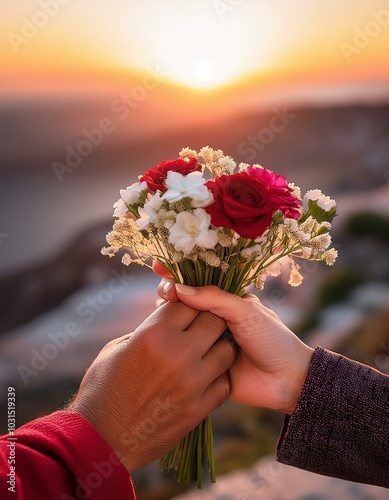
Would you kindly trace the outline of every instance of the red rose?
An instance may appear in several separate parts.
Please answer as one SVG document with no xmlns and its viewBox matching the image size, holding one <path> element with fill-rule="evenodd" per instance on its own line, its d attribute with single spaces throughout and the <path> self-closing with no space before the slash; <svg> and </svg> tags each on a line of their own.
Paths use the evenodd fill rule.
<svg viewBox="0 0 389 500">
<path fill-rule="evenodd" d="M 140 179 L 141 182 L 145 180 L 150 191 L 154 192 L 158 190 L 163 192 L 167 189 L 164 183 L 166 179 L 168 171 L 172 171 L 177 172 L 183 175 L 186 175 L 194 171 L 202 171 L 202 166 L 198 163 L 196 158 L 190 158 L 189 161 L 181 159 L 171 160 L 165 160 L 156 166 L 148 170 Z"/>
<path fill-rule="evenodd" d="M 248 167 L 246 171 L 230 175 L 223 175 L 212 181 L 208 181 L 206 185 L 213 194 L 215 200 L 213 204 L 204 209 L 211 215 L 211 223 L 217 227 L 221 226 L 231 228 L 243 237 L 253 239 L 261 236 L 270 226 L 274 212 L 280 208 L 287 217 L 298 218 L 300 203 L 292 194 L 285 178 L 270 171 L 254 167 Z"/>
<path fill-rule="evenodd" d="M 301 212 L 301 202 L 292 194 L 292 190 L 288 185 L 286 178 L 267 169 L 254 167 L 248 167 L 246 172 L 256 178 L 259 178 L 267 182 L 271 195 L 274 211 L 281 210 L 286 217 L 289 218 L 297 219 Z"/>
</svg>

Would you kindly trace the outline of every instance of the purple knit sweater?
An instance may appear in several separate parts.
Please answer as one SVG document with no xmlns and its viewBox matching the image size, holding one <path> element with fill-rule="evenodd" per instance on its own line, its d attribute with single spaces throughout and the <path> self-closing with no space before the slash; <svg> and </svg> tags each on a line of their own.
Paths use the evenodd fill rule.
<svg viewBox="0 0 389 500">
<path fill-rule="evenodd" d="M 318 347 L 315 351 L 309 368 L 307 377 L 294 413 L 286 417 L 277 447 L 277 460 L 283 463 L 320 474 L 357 482 L 372 484 L 389 488 L 389 377 L 365 365 Z"/>
</svg>

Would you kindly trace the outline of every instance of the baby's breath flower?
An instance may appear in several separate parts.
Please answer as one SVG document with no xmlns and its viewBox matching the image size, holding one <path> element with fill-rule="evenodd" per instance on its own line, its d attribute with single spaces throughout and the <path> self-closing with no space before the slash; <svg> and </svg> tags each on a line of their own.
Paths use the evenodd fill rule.
<svg viewBox="0 0 389 500">
<path fill-rule="evenodd" d="M 310 235 L 302 231 L 298 231 L 297 235 L 298 241 L 302 244 L 303 244 L 307 243 L 310 239 Z"/>
<path fill-rule="evenodd" d="M 286 218 L 284 221 L 284 225 L 287 231 L 293 233 L 298 233 L 298 231 L 299 229 L 297 220 L 289 218 Z"/>
<path fill-rule="evenodd" d="M 229 247 L 232 243 L 232 236 L 231 236 L 223 231 L 219 231 L 218 234 L 218 243 L 223 247 Z"/>
<path fill-rule="evenodd" d="M 309 259 L 312 254 L 312 248 L 306 246 L 301 248 L 301 257 L 304 259 Z"/>
<path fill-rule="evenodd" d="M 303 276 L 299 273 L 300 266 L 296 264 L 295 263 L 292 267 L 288 283 L 290 286 L 295 287 L 299 286 L 302 282 L 303 280 Z"/>
<path fill-rule="evenodd" d="M 258 244 L 251 247 L 245 248 L 240 252 L 243 258 L 248 259 L 255 257 L 260 258 L 262 255 L 262 247 Z"/>
<path fill-rule="evenodd" d="M 211 163 L 218 162 L 220 158 L 224 156 L 224 154 L 222 150 L 215 150 L 208 146 L 206 146 L 200 149 L 199 155 L 203 158 L 206 163 Z"/>
<path fill-rule="evenodd" d="M 240 238 L 240 235 L 236 232 L 234 230 L 232 237 L 232 245 L 235 246 L 238 242 Z"/>
<path fill-rule="evenodd" d="M 133 262 L 133 260 L 129 253 L 125 253 L 122 258 L 121 261 L 123 265 L 128 266 Z"/>
<path fill-rule="evenodd" d="M 220 266 L 221 270 L 225 273 L 228 271 L 229 267 L 229 263 L 225 261 L 222 261 Z"/>
<path fill-rule="evenodd" d="M 241 162 L 238 167 L 239 168 L 239 172 L 243 172 L 246 171 L 247 167 L 251 166 L 247 163 Z"/>
<path fill-rule="evenodd" d="M 209 147 L 210 146 L 205 146 L 200 150 L 199 154 L 199 158 L 203 158 L 206 168 L 212 173 L 213 177 L 217 177 L 223 173 L 223 169 L 219 161 L 225 156 L 222 150 L 215 150 Z"/>
<path fill-rule="evenodd" d="M 322 258 L 325 262 L 327 266 L 333 266 L 335 262 L 338 255 L 338 251 L 336 249 L 332 248 L 326 251 L 322 254 Z"/>
<path fill-rule="evenodd" d="M 181 201 L 177 201 L 173 202 L 170 202 L 169 205 L 170 210 L 175 212 L 177 213 L 184 212 L 188 209 L 187 208 Z"/>
<path fill-rule="evenodd" d="M 264 284 L 267 277 L 267 275 L 263 274 L 261 274 L 255 279 L 254 284 L 255 288 L 256 288 L 259 290 L 263 290 L 264 288 Z"/>
<path fill-rule="evenodd" d="M 203 259 L 206 263 L 213 267 L 219 267 L 221 264 L 221 259 L 215 253 L 215 252 L 210 251 L 206 251 L 204 256 Z"/>
<path fill-rule="evenodd" d="M 315 250 L 321 251 L 323 252 L 324 251 L 330 246 L 331 242 L 331 236 L 327 233 L 326 233 L 313 238 L 309 241 L 309 245 Z"/>
<path fill-rule="evenodd" d="M 220 168 L 221 166 L 222 173 L 227 174 L 232 174 L 236 166 L 236 163 L 231 157 L 227 156 L 223 156 L 219 161 Z"/>
<path fill-rule="evenodd" d="M 143 244 L 144 237 L 143 236 L 138 229 L 134 220 L 126 218 L 122 218 L 115 221 L 112 231 L 109 232 L 106 237 L 106 240 L 108 244 L 117 249 L 126 246 L 133 248 L 138 244 Z"/>
<path fill-rule="evenodd" d="M 312 233 L 312 232 L 318 225 L 317 221 L 311 216 L 309 216 L 300 226 L 300 230 L 306 233 Z"/>
<path fill-rule="evenodd" d="M 105 247 L 101 248 L 101 254 L 105 256 L 107 256 L 111 258 L 114 257 L 118 250 L 118 248 L 116 248 L 113 246 L 108 246 L 110 247 Z"/>
<path fill-rule="evenodd" d="M 184 253 L 181 251 L 175 251 L 172 255 L 172 261 L 176 263 L 181 261 L 184 257 Z"/>
<path fill-rule="evenodd" d="M 188 148 L 184 148 L 180 151 L 179 156 L 179 157 L 183 159 L 189 158 L 197 158 L 198 156 L 197 152 L 195 150 Z"/>
</svg>

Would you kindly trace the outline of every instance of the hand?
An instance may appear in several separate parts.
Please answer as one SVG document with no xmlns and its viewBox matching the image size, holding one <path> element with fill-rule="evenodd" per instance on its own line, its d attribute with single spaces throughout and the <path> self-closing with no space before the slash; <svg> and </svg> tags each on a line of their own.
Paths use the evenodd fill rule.
<svg viewBox="0 0 389 500">
<path fill-rule="evenodd" d="M 212 286 L 195 288 L 174 284 L 168 273 L 156 263 L 153 270 L 164 277 L 157 289 L 162 302 L 180 300 L 196 309 L 210 311 L 226 320 L 227 324 L 240 348 L 237 353 L 236 361 L 230 369 L 231 385 L 230 399 L 243 404 L 274 409 L 289 414 L 293 412 L 306 377 L 313 350 L 302 342 L 285 326 L 274 312 L 262 305 L 257 296 L 249 295 L 243 299 Z"/>
<path fill-rule="evenodd" d="M 224 402 L 230 391 L 228 369 L 234 360 L 235 348 L 228 340 L 219 338 L 226 328 L 225 321 L 207 312 L 199 312 L 181 302 L 165 304 L 148 317 L 134 332 L 109 342 L 102 350 L 86 373 L 76 397 L 68 409 L 81 413 L 110 444 L 126 467 L 129 473 L 158 458 L 171 449 L 206 416 Z"/>
</svg>

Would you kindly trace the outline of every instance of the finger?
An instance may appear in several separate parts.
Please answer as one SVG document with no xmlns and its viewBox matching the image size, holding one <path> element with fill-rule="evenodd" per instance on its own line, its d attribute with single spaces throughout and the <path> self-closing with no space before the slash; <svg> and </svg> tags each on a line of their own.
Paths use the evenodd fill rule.
<svg viewBox="0 0 389 500">
<path fill-rule="evenodd" d="M 193 321 L 187 330 L 189 344 L 197 348 L 199 353 L 204 356 L 211 347 L 221 336 L 227 327 L 226 322 L 221 318 L 209 312 L 201 312 Z"/>
<path fill-rule="evenodd" d="M 174 302 L 175 302 L 179 301 L 176 290 L 174 286 L 175 281 L 171 278 L 163 278 L 159 284 L 157 290 L 158 293 L 161 298 L 167 301 Z"/>
<path fill-rule="evenodd" d="M 158 299 L 155 303 L 155 307 L 157 308 L 165 304 L 167 301 L 163 299 Z"/>
<path fill-rule="evenodd" d="M 159 332 L 160 335 L 165 334 L 173 335 L 175 333 L 181 333 L 187 329 L 199 314 L 199 311 L 192 308 L 181 302 L 166 302 L 165 304 L 161 305 L 147 318 L 137 327 L 135 331 L 137 334 L 147 329 Z"/>
<path fill-rule="evenodd" d="M 209 311 L 226 320 L 232 322 L 249 310 L 249 304 L 245 301 L 253 302 L 256 298 L 243 299 L 233 294 L 226 292 L 215 286 L 191 287 L 176 283 L 175 288 L 179 299 L 186 304 L 198 310 Z"/>
<path fill-rule="evenodd" d="M 156 261 L 153 261 L 152 266 L 154 273 L 162 277 L 171 278 L 172 276 L 170 273 L 163 265 Z"/>
<path fill-rule="evenodd" d="M 204 411 L 207 410 L 205 414 L 209 414 L 216 409 L 222 405 L 229 396 L 231 389 L 231 385 L 230 378 L 228 372 L 224 372 L 224 373 L 211 383 L 207 388 L 204 395 L 203 406 Z"/>
<path fill-rule="evenodd" d="M 235 360 L 236 353 L 236 349 L 233 343 L 224 338 L 220 338 L 208 351 L 203 358 L 202 376 L 205 376 L 204 380 L 208 381 L 208 385 L 229 369 Z"/>
</svg>

